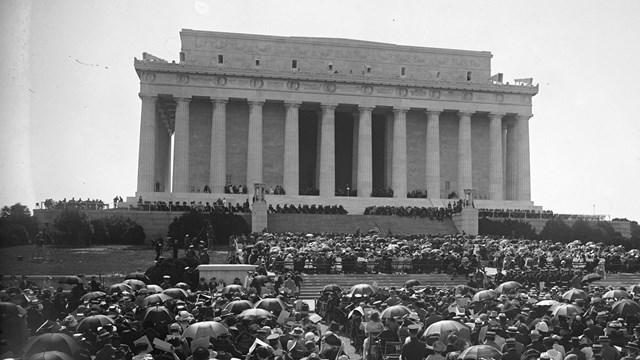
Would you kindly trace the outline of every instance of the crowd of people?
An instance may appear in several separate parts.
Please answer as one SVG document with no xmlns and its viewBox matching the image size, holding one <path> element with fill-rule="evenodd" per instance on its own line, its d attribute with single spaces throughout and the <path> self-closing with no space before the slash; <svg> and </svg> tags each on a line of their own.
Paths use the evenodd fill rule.
<svg viewBox="0 0 640 360">
<path fill-rule="evenodd" d="M 274 207 L 270 203 L 268 210 L 269 213 L 286 214 L 330 214 L 345 215 L 349 213 L 344 209 L 342 205 L 314 205 L 316 204 L 308 205 L 300 205 L 296 206 L 291 204 L 285 204 L 283 207 L 278 204 Z"/>
<path fill-rule="evenodd" d="M 449 203 L 446 208 L 442 207 L 429 207 L 407 206 L 370 206 L 365 208 L 364 215 L 393 215 L 402 217 L 423 218 L 427 218 L 430 220 L 436 220 L 441 221 L 445 219 L 451 219 L 453 214 L 461 212 L 463 207 L 463 200 L 457 200 L 459 201 Z"/>
<path fill-rule="evenodd" d="M 108 204 L 105 204 L 102 200 L 96 199 L 89 199 L 83 200 L 80 198 L 76 199 L 72 197 L 69 201 L 65 198 L 62 200 L 55 201 L 52 199 L 47 199 L 41 203 L 42 208 L 47 209 L 54 209 L 58 210 L 67 209 L 90 210 L 102 210 L 108 208 Z M 38 206 L 39 204 L 35 205 Z"/>
<path fill-rule="evenodd" d="M 479 217 L 494 218 L 515 218 L 538 219 L 548 219 L 571 220 L 598 221 L 606 220 L 604 215 L 587 215 L 565 214 L 556 214 L 550 210 L 539 211 L 535 210 L 517 209 L 479 209 Z"/>
<path fill-rule="evenodd" d="M 211 202 L 193 201 L 189 202 L 157 201 L 146 201 L 141 197 L 139 197 L 136 207 L 130 207 L 131 210 L 154 211 L 186 212 L 193 210 L 210 213 L 250 213 L 251 211 L 250 205 L 248 199 L 243 203 L 233 203 L 225 198 Z"/>
</svg>

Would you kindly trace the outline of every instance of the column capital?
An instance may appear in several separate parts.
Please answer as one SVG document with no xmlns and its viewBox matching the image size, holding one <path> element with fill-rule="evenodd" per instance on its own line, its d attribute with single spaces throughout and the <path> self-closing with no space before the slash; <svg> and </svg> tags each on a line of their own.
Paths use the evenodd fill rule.
<svg viewBox="0 0 640 360">
<path fill-rule="evenodd" d="M 284 104 L 285 107 L 290 108 L 298 108 L 301 106 L 302 102 L 298 101 L 285 101 Z"/>
<path fill-rule="evenodd" d="M 410 110 L 409 109 L 408 107 L 395 107 L 392 109 L 392 113 L 395 114 L 406 113 Z"/>
<path fill-rule="evenodd" d="M 532 116 L 533 118 L 533 114 L 516 114 L 515 117 L 517 121 L 522 120 L 529 120 Z"/>
<path fill-rule="evenodd" d="M 147 100 L 156 100 L 158 98 L 157 95 L 147 94 L 140 93 L 138 94 L 140 98 L 140 99 L 144 101 Z"/>
<path fill-rule="evenodd" d="M 229 100 L 227 99 L 229 98 L 211 98 L 210 100 L 212 104 L 227 104 Z"/>
<path fill-rule="evenodd" d="M 458 111 L 458 115 L 460 118 L 465 117 L 470 117 L 476 112 L 464 111 Z"/>
<path fill-rule="evenodd" d="M 426 109 L 425 112 L 428 115 L 437 115 L 439 116 L 443 111 L 443 109 L 434 109 L 428 108 L 430 109 Z"/>
<path fill-rule="evenodd" d="M 365 112 L 372 112 L 374 108 L 375 107 L 367 106 L 358 106 L 358 112 L 362 113 Z"/>
<path fill-rule="evenodd" d="M 320 106 L 321 109 L 324 110 L 334 110 L 336 109 L 338 105 L 334 103 L 322 103 Z"/>
<path fill-rule="evenodd" d="M 176 102 L 183 102 L 188 104 L 189 102 L 190 104 L 191 98 L 189 97 L 175 97 L 175 96 L 173 97 Z"/>
<path fill-rule="evenodd" d="M 498 118 L 502 119 L 506 114 L 507 113 L 492 112 L 488 114 L 488 115 L 490 119 L 493 118 Z"/>
<path fill-rule="evenodd" d="M 260 106 L 264 105 L 265 101 L 262 99 L 247 99 L 247 103 L 251 106 Z"/>
</svg>

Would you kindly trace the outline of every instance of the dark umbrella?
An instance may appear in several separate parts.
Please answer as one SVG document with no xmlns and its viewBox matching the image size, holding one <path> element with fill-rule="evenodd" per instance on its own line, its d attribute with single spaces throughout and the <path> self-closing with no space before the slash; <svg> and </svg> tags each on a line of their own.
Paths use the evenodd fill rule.
<svg viewBox="0 0 640 360">
<path fill-rule="evenodd" d="M 152 284 L 147 285 L 147 287 L 148 293 L 155 294 L 162 293 L 163 291 L 163 289 L 158 285 Z"/>
<path fill-rule="evenodd" d="M 411 313 L 410 309 L 403 305 L 395 305 L 387 308 L 383 310 L 384 311 L 380 314 L 382 319 L 393 318 L 399 318 L 403 316 Z"/>
<path fill-rule="evenodd" d="M 342 288 L 337 284 L 328 284 L 323 287 L 322 292 L 342 292 Z"/>
<path fill-rule="evenodd" d="M 61 277 L 58 281 L 58 283 L 63 284 L 67 284 L 72 285 L 77 284 L 81 284 L 84 282 L 77 276 L 63 276 L 65 277 Z"/>
<path fill-rule="evenodd" d="M 263 285 L 266 283 L 271 282 L 271 280 L 268 276 L 262 275 L 258 275 L 253 278 L 252 283 L 255 282 L 261 284 L 259 285 Z"/>
<path fill-rule="evenodd" d="M 233 284 L 225 286 L 222 290 L 222 294 L 237 293 L 243 294 L 245 293 L 245 289 L 240 285 L 234 284 Z"/>
<path fill-rule="evenodd" d="M 162 306 L 156 305 L 145 310 L 143 316 L 143 321 L 147 322 L 147 321 L 155 323 L 171 322 L 174 320 L 174 316 L 171 313 L 166 307 Z"/>
<path fill-rule="evenodd" d="M 106 296 L 106 293 L 99 291 L 93 291 L 95 292 L 90 292 L 86 294 L 81 297 L 81 301 L 89 301 L 93 299 L 96 299 L 101 298 Z"/>
<path fill-rule="evenodd" d="M 3 320 L 7 318 L 20 317 L 26 315 L 27 311 L 19 305 L 13 303 L 7 302 L 0 302 L 0 315 Z"/>
<path fill-rule="evenodd" d="M 376 293 L 377 291 L 375 287 L 369 284 L 363 284 L 358 284 L 351 287 L 349 294 L 351 296 L 353 296 L 357 294 L 366 295 L 372 295 Z"/>
<path fill-rule="evenodd" d="M 564 316 L 569 317 L 576 313 L 580 314 L 583 312 L 581 308 L 576 305 L 570 304 L 564 304 L 559 306 L 552 311 L 552 315 L 557 316 Z"/>
<path fill-rule="evenodd" d="M 185 291 L 190 289 L 190 286 L 184 282 L 180 282 L 174 285 L 175 288 L 179 288 L 185 290 Z"/>
<path fill-rule="evenodd" d="M 114 324 L 113 320 L 107 316 L 98 314 L 99 315 L 93 315 L 85 318 L 78 323 L 77 331 L 81 333 L 85 332 L 89 330 L 94 330 L 102 326 Z"/>
<path fill-rule="evenodd" d="M 592 273 L 587 275 L 582 278 L 582 282 L 587 282 L 587 283 L 595 281 L 602 279 L 602 276 L 598 274 L 594 273 Z"/>
<path fill-rule="evenodd" d="M 116 294 L 120 294 L 124 292 L 125 291 L 131 293 L 132 291 L 131 287 L 129 285 L 121 283 L 111 285 L 107 291 L 108 295 Z"/>
<path fill-rule="evenodd" d="M 502 353 L 492 346 L 488 345 L 474 345 L 464 350 L 458 357 L 458 359 L 466 360 L 467 359 L 479 360 L 482 359 L 499 359 L 502 357 Z"/>
<path fill-rule="evenodd" d="M 495 299 L 498 298 L 498 294 L 493 290 L 482 290 L 478 292 L 472 297 L 472 302 L 478 302 L 487 300 L 491 299 Z"/>
<path fill-rule="evenodd" d="M 125 279 L 132 279 L 139 280 L 147 284 L 151 283 L 151 281 L 148 276 L 144 273 L 140 272 L 132 272 L 134 273 L 130 273 L 125 276 Z"/>
<path fill-rule="evenodd" d="M 48 351 L 46 352 L 36 353 L 28 357 L 26 360 L 73 360 L 73 356 L 57 351 Z"/>
<path fill-rule="evenodd" d="M 188 294 L 185 290 L 178 288 L 171 288 L 164 290 L 162 293 L 168 295 L 175 299 L 179 299 L 184 300 L 186 299 Z"/>
<path fill-rule="evenodd" d="M 562 295 L 562 299 L 564 299 L 572 301 L 578 299 L 585 299 L 589 296 L 587 294 L 584 290 L 573 288 L 569 290 Z"/>
<path fill-rule="evenodd" d="M 254 309 L 263 309 L 268 311 L 274 314 L 279 315 L 282 310 L 286 309 L 286 304 L 282 300 L 275 298 L 266 298 L 261 300 L 254 304 Z"/>
<path fill-rule="evenodd" d="M 254 304 L 251 301 L 247 300 L 237 300 L 229 303 L 225 308 L 225 310 L 227 310 L 231 312 L 231 313 L 238 314 L 242 313 L 245 310 L 252 309 Z"/>
<path fill-rule="evenodd" d="M 422 285 L 420 281 L 415 279 L 410 279 L 405 282 L 403 286 L 405 288 L 410 288 L 415 286 L 419 286 Z"/>
<path fill-rule="evenodd" d="M 249 309 L 244 311 L 237 316 L 239 319 L 254 320 L 259 320 L 264 319 L 275 318 L 275 315 L 268 311 L 263 309 L 257 309 L 253 308 L 255 309 Z"/>
<path fill-rule="evenodd" d="M 25 350 L 26 356 L 37 353 L 52 351 L 58 351 L 70 355 L 74 354 L 82 348 L 73 337 L 63 333 L 47 333 L 29 338 L 25 346 Z"/>
<path fill-rule="evenodd" d="M 508 281 L 501 284 L 497 287 L 496 287 L 495 291 L 500 294 L 505 293 L 507 293 L 513 290 L 520 288 L 522 285 L 519 283 L 515 281 Z"/>
<path fill-rule="evenodd" d="M 165 301 L 173 299 L 172 297 L 166 294 L 161 293 L 159 294 L 153 294 L 148 296 L 144 299 L 143 300 L 141 304 L 142 307 L 146 307 L 156 305 L 162 305 Z"/>
<path fill-rule="evenodd" d="M 622 316 L 635 315 L 640 314 L 640 305 L 635 301 L 628 299 L 622 299 L 615 302 L 612 306 L 612 312 Z"/>
<path fill-rule="evenodd" d="M 603 295 L 602 298 L 605 299 L 609 298 L 618 300 L 621 299 L 626 299 L 630 298 L 630 296 L 626 291 L 620 290 L 610 290 Z"/>
</svg>

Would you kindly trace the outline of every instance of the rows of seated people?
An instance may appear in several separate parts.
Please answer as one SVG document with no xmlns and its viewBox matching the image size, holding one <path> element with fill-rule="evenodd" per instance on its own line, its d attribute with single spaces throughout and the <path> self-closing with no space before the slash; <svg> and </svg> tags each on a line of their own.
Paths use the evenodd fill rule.
<svg viewBox="0 0 640 360">
<path fill-rule="evenodd" d="M 392 215 L 404 217 L 414 217 L 427 218 L 431 220 L 436 220 L 441 221 L 445 219 L 450 219 L 454 213 L 458 213 L 462 210 L 463 204 L 462 200 L 449 203 L 447 207 L 427 207 L 405 206 L 370 206 L 365 209 L 364 215 Z"/>
<path fill-rule="evenodd" d="M 108 207 L 102 200 L 96 199 L 89 199 L 83 200 L 80 198 L 76 200 L 75 198 L 68 200 L 65 197 L 63 200 L 55 201 L 52 199 L 48 199 L 43 202 L 42 205 L 45 209 L 65 209 L 72 208 L 82 210 L 100 210 L 104 209 Z"/>
<path fill-rule="evenodd" d="M 550 219 L 573 220 L 600 221 L 606 219 L 601 215 L 588 215 L 566 214 L 556 214 L 550 210 L 541 211 L 528 209 L 479 209 L 479 217 L 496 218 L 515 218 L 538 219 Z"/>
<path fill-rule="evenodd" d="M 234 204 L 228 203 L 224 200 L 218 199 L 213 203 L 198 201 L 185 202 L 171 201 L 167 202 L 161 201 L 144 201 L 140 196 L 136 207 L 132 207 L 131 210 L 156 211 L 167 211 L 184 212 L 194 210 L 203 212 L 224 213 L 247 213 L 251 212 L 248 200 L 243 203 L 238 203 Z"/>
<path fill-rule="evenodd" d="M 349 213 L 344 209 L 342 205 L 323 205 L 300 205 L 296 206 L 291 204 L 287 204 L 283 206 L 277 204 L 274 208 L 273 205 L 269 205 L 269 213 L 286 214 L 330 214 L 345 215 Z"/>
</svg>

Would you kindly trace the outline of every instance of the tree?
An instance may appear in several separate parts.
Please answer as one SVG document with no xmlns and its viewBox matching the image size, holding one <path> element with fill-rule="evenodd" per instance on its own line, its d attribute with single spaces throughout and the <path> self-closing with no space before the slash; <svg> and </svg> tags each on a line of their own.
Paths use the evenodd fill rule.
<svg viewBox="0 0 640 360">
<path fill-rule="evenodd" d="M 554 240 L 552 241 L 567 243 L 572 241 L 572 230 L 570 226 L 565 223 L 562 219 L 551 219 L 546 222 L 544 227 L 540 234 L 540 239 L 550 240 Z"/>
<path fill-rule="evenodd" d="M 505 219 L 504 221 L 493 221 L 486 218 L 481 218 L 479 221 L 479 233 L 482 235 L 489 235 L 502 236 L 514 238 L 518 238 L 535 239 L 537 236 L 532 226 L 527 222 L 520 220 Z"/>
<path fill-rule="evenodd" d="M 183 242 L 184 238 L 187 234 L 192 238 L 196 237 L 200 240 L 206 241 L 207 235 L 207 221 L 210 225 L 215 235 L 215 243 L 218 245 L 228 245 L 229 237 L 233 235 L 248 234 L 250 231 L 248 224 L 241 216 L 227 213 L 223 214 L 212 213 L 206 214 L 193 210 L 175 218 L 169 227 L 169 236 L 180 241 L 179 246 L 184 246 Z"/>
<path fill-rule="evenodd" d="M 140 244 L 144 242 L 146 236 L 142 227 L 134 221 L 128 217 L 119 215 L 112 215 L 104 221 L 106 231 L 108 235 L 108 242 L 112 244 Z"/>
<path fill-rule="evenodd" d="M 571 227 L 572 231 L 572 235 L 573 239 L 584 241 L 599 241 L 593 237 L 593 233 L 592 229 L 590 225 L 587 221 L 581 220 L 577 220 Z"/>
<path fill-rule="evenodd" d="M 64 244 L 71 245 L 79 245 L 81 244 L 90 245 L 91 238 L 93 233 L 91 225 L 87 215 L 74 208 L 65 208 L 55 220 L 54 223 L 54 227 L 59 231 L 58 236 L 58 240 Z"/>
<path fill-rule="evenodd" d="M 32 215 L 28 207 L 19 203 L 17 203 L 11 206 L 4 206 L 0 211 L 0 246 L 25 245 L 31 243 L 39 231 L 37 221 Z"/>
</svg>

